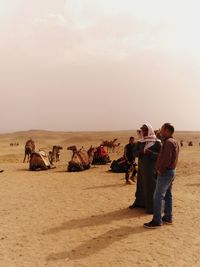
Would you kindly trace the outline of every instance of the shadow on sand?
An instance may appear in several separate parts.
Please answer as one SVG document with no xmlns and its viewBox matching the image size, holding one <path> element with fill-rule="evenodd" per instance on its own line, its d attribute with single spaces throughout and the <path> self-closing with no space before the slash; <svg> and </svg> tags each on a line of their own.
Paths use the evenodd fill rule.
<svg viewBox="0 0 200 267">
<path fill-rule="evenodd" d="M 65 251 L 57 253 L 53 253 L 49 255 L 46 259 L 48 261 L 53 261 L 66 259 L 69 260 L 77 260 L 83 258 L 85 258 L 91 255 L 95 254 L 104 249 L 108 247 L 114 243 L 126 238 L 130 235 L 143 233 L 150 230 L 145 229 L 141 226 L 139 227 L 121 226 L 123 227 L 113 229 L 108 231 L 105 233 L 97 237 L 95 237 L 69 251 Z"/>
<path fill-rule="evenodd" d="M 187 184 L 185 185 L 191 187 L 196 186 L 200 186 L 200 183 L 195 183 L 193 184 Z"/>
<path fill-rule="evenodd" d="M 113 188 L 118 187 L 123 187 L 127 185 L 125 184 L 121 184 L 123 183 L 119 184 L 114 184 L 106 185 L 96 186 L 84 188 L 84 190 L 97 189 Z"/>
<path fill-rule="evenodd" d="M 53 234 L 62 231 L 75 229 L 87 227 L 102 225 L 108 224 L 114 221 L 121 221 L 125 219 L 131 219 L 135 217 L 139 217 L 144 216 L 146 215 L 143 209 L 131 210 L 127 208 L 125 208 L 106 213 L 101 214 L 97 215 L 94 215 L 90 217 L 77 219 L 73 219 L 63 223 L 59 226 L 54 228 L 49 229 L 43 232 L 43 234 Z"/>
</svg>

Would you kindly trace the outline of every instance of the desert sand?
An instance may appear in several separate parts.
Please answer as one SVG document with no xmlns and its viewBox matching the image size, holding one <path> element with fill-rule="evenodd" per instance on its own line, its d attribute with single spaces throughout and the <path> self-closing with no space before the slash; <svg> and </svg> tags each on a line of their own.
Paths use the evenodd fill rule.
<svg viewBox="0 0 200 267">
<path fill-rule="evenodd" d="M 109 164 L 102 166 L 92 166 L 90 170 L 74 173 L 67 172 L 67 163 L 71 157 L 71 152 L 66 149 L 68 145 L 75 144 L 79 147 L 83 146 L 87 148 L 91 145 L 99 145 L 102 139 L 112 140 L 115 136 L 121 144 L 118 151 L 109 154 L 112 160 L 122 155 L 123 147 L 127 142 L 130 135 L 137 137 L 136 131 L 106 132 L 64 132 L 28 131 L 0 135 L 0 170 L 4 170 L 0 175 L 0 267 L 40 267 L 89 266 L 93 267 L 98 266 L 140 266 L 144 267 L 169 266 L 200 266 L 200 166 L 200 132 L 177 132 L 174 137 L 178 140 L 184 139 L 184 145 L 181 149 L 175 182 L 173 190 L 174 198 L 174 224 L 151 230 L 143 228 L 143 223 L 148 221 L 153 217 L 140 210 L 131 210 L 127 208 L 134 201 L 135 185 L 124 185 L 124 174 L 109 173 Z M 28 170 L 28 163 L 23 163 L 25 141 L 31 137 L 36 143 L 36 149 L 41 149 L 48 152 L 55 143 L 63 146 L 60 157 L 60 161 L 55 164 L 56 168 L 48 171 L 32 172 Z M 186 142 L 193 140 L 194 145 L 190 148 Z M 19 142 L 19 146 L 10 146 L 10 143 Z"/>
</svg>

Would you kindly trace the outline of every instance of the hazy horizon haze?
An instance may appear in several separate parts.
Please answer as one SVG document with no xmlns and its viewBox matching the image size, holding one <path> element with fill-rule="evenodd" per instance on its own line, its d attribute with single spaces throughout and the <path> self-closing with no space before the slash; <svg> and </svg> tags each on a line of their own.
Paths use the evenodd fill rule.
<svg viewBox="0 0 200 267">
<path fill-rule="evenodd" d="M 200 112 L 199 100 L 200 96 L 200 39 L 198 32 L 200 20 L 198 12 L 200 4 L 197 0 L 186 1 L 172 0 L 165 2 L 157 0 L 127 0 L 123 1 L 115 0 L 56 0 L 34 0 L 0 0 L 0 39 L 1 72 L 0 87 L 2 98 L 0 107 L 1 121 L 0 133 L 37 129 L 60 131 L 103 131 L 137 129 L 145 122 L 150 122 L 155 130 L 165 122 L 170 122 L 174 125 L 176 130 L 200 131 L 200 121 L 196 118 Z"/>
</svg>

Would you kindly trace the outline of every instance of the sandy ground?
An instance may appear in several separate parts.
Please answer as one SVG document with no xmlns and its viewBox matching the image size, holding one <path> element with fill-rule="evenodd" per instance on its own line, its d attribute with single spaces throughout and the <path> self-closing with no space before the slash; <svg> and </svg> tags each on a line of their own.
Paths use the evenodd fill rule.
<svg viewBox="0 0 200 267">
<path fill-rule="evenodd" d="M 130 210 L 126 208 L 134 201 L 135 185 L 124 185 L 123 175 L 109 172 L 109 165 L 93 167 L 89 170 L 77 173 L 66 173 L 67 163 L 71 156 L 66 146 L 76 144 L 80 147 L 99 144 L 102 139 L 111 139 L 116 137 L 121 144 L 119 151 L 110 154 L 111 159 L 117 159 L 122 153 L 123 147 L 126 143 L 130 135 L 137 136 L 135 131 L 91 133 L 71 133 L 59 132 L 31 131 L 0 135 L 0 170 L 4 168 L 4 172 L 0 174 L 0 267 L 40 267 L 47 266 L 51 267 L 78 266 L 143 266 L 200 266 L 200 225 L 199 221 L 200 215 L 200 133 L 183 132 L 175 134 L 178 140 L 182 139 L 186 142 L 181 150 L 176 179 L 174 185 L 174 224 L 151 230 L 143 228 L 143 223 L 151 220 L 151 215 L 147 215 L 141 210 Z M 24 152 L 25 141 L 31 137 L 35 140 L 37 149 L 41 148 L 47 152 L 55 143 L 63 146 L 60 162 L 56 164 L 56 169 L 38 172 L 29 172 L 27 163 L 22 163 Z M 190 140 L 194 141 L 194 146 L 189 148 L 186 144 Z M 9 146 L 13 142 L 19 142 L 19 146 Z"/>
</svg>

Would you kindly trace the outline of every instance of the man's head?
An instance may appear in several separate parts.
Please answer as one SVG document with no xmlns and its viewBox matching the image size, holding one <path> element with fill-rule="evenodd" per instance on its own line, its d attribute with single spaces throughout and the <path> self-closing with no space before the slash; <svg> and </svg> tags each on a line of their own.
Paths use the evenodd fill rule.
<svg viewBox="0 0 200 267">
<path fill-rule="evenodd" d="M 134 137 L 131 136 L 129 139 L 129 143 L 132 144 L 133 144 L 135 140 Z"/>
<path fill-rule="evenodd" d="M 141 129 L 141 132 L 143 137 L 148 136 L 148 126 L 144 124 L 143 124 L 140 129 Z"/>
<path fill-rule="evenodd" d="M 162 124 L 164 125 L 162 126 L 160 131 L 161 137 L 167 138 L 173 136 L 174 130 L 174 126 L 169 123 L 164 123 L 166 124 Z"/>
</svg>

